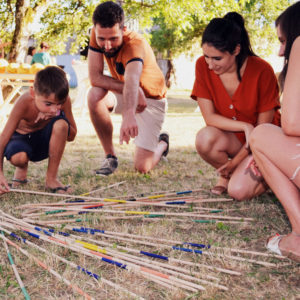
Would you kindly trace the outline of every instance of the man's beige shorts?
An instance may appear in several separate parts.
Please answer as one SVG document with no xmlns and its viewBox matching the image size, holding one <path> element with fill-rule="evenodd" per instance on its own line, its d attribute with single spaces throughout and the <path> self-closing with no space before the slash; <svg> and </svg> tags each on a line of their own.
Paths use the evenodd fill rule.
<svg viewBox="0 0 300 300">
<path fill-rule="evenodd" d="M 158 144 L 158 140 L 160 133 L 164 120 L 165 114 L 167 110 L 167 101 L 165 98 L 160 100 L 150 99 L 152 98 L 146 98 L 147 106 L 145 110 L 140 113 L 136 113 L 136 119 L 138 127 L 138 135 L 134 141 L 135 145 L 141 148 L 154 152 Z M 116 93 L 112 93 L 115 97 L 115 103 L 113 111 L 118 114 L 122 114 L 123 95 Z"/>
</svg>

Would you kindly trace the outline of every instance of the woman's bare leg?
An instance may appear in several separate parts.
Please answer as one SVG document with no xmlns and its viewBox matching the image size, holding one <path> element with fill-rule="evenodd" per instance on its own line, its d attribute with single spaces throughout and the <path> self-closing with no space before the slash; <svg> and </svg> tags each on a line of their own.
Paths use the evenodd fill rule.
<svg viewBox="0 0 300 300">
<path fill-rule="evenodd" d="M 296 173 L 297 168 L 300 166 L 300 138 L 294 137 L 286 136 L 279 127 L 269 124 L 264 124 L 256 127 L 251 135 L 250 143 L 254 158 L 258 166 L 260 171 L 268 184 L 282 204 L 287 214 L 292 227 L 293 234 L 290 234 L 282 239 L 280 243 L 280 249 L 283 251 L 291 251 L 295 253 L 300 257 L 300 176 L 300 172 Z M 291 180 L 292 176 L 295 179 Z"/>
<path fill-rule="evenodd" d="M 240 149 L 242 146 L 240 142 L 234 134 L 230 132 L 226 132 L 221 130 L 214 127 L 207 126 L 199 131 L 197 134 L 195 144 L 198 154 L 208 163 L 217 169 L 222 166 L 228 161 L 229 157 L 233 157 Z M 228 183 L 228 179 L 220 176 L 218 179 L 216 186 L 227 188 Z"/>
</svg>

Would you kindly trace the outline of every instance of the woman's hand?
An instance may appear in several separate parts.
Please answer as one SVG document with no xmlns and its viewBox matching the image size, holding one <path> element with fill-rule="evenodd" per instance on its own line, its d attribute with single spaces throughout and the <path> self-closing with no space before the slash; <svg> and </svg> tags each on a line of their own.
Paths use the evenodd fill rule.
<svg viewBox="0 0 300 300">
<path fill-rule="evenodd" d="M 262 175 L 253 157 L 249 160 L 249 161 L 246 167 L 246 169 L 249 169 L 252 173 L 252 174 L 258 178 L 262 178 Z"/>
<path fill-rule="evenodd" d="M 231 160 L 227 160 L 229 161 L 224 164 L 224 165 L 217 169 L 218 174 L 223 177 L 227 179 L 229 179 L 231 175 L 235 169 L 236 168 L 236 164 Z"/>
<path fill-rule="evenodd" d="M 246 143 L 245 147 L 248 148 L 249 146 L 249 139 L 250 135 L 254 128 L 255 127 L 251 124 L 245 122 L 243 126 L 243 130 L 245 134 L 246 142 Z"/>
</svg>

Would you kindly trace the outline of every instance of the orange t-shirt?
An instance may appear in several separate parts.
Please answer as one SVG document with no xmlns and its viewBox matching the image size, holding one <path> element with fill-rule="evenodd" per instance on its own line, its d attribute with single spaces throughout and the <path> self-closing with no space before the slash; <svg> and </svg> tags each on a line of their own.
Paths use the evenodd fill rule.
<svg viewBox="0 0 300 300">
<path fill-rule="evenodd" d="M 143 90 L 147 98 L 160 99 L 165 98 L 167 89 L 165 83 L 164 75 L 157 64 L 152 48 L 142 36 L 134 32 L 126 31 L 123 36 L 123 43 L 121 48 L 117 54 L 113 57 L 109 58 L 104 55 L 112 77 L 124 82 L 125 66 L 132 61 L 141 61 L 143 64 L 143 68 L 140 80 L 140 86 Z M 100 47 L 97 45 L 94 26 L 90 38 L 89 49 L 99 52 Z"/>
<path fill-rule="evenodd" d="M 280 106 L 279 97 L 279 90 L 276 77 L 272 68 L 267 62 L 256 56 L 249 56 L 245 70 L 240 83 L 233 96 L 229 96 L 219 76 L 209 69 L 204 57 L 204 55 L 198 59 L 196 63 L 195 80 L 191 97 L 193 99 L 202 98 L 212 100 L 217 113 L 225 117 L 235 120 L 243 121 L 251 124 L 255 127 L 257 124 L 258 114 L 264 112 L 275 109 L 275 113 L 272 124 L 280 126 L 280 115 L 279 111 Z M 237 133 L 236 135 L 242 143 L 246 142 L 244 133 Z"/>
</svg>

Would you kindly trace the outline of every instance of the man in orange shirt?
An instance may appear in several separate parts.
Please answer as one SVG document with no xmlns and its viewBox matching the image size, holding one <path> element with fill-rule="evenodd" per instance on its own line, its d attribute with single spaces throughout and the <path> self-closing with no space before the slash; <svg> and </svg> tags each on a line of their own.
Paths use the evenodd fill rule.
<svg viewBox="0 0 300 300">
<path fill-rule="evenodd" d="M 129 143 L 130 138 L 135 138 L 136 149 L 134 160 L 135 169 L 143 173 L 150 171 L 159 161 L 162 155 L 167 155 L 168 151 L 169 138 L 167 134 L 160 132 L 164 120 L 166 105 L 166 89 L 164 77 L 156 62 L 154 54 L 149 44 L 138 34 L 127 30 L 124 24 L 124 13 L 122 8 L 117 4 L 111 1 L 107 1 L 97 6 L 93 15 L 94 26 L 91 33 L 88 55 L 88 63 L 89 75 L 92 87 L 88 95 L 88 102 L 91 119 L 106 154 L 106 158 L 99 170 L 96 170 L 96 174 L 106 176 L 113 173 L 118 166 L 118 162 L 112 141 L 113 127 L 109 112 L 114 111 L 122 114 L 122 122 L 120 132 L 120 143 Z M 103 74 L 104 64 L 104 57 L 108 65 L 112 77 Z"/>
</svg>

